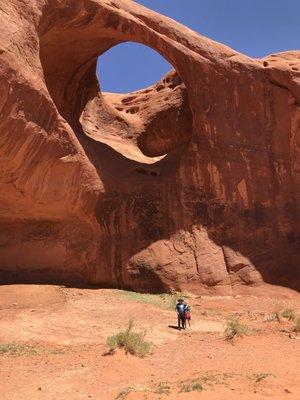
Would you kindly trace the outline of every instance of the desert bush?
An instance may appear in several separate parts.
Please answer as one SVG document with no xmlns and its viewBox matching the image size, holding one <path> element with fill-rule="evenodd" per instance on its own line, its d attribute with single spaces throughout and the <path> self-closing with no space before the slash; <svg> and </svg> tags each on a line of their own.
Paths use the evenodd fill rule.
<svg viewBox="0 0 300 400">
<path fill-rule="evenodd" d="M 31 345 L 23 343 L 0 343 L 0 356 L 2 355 L 13 356 L 30 356 L 46 354 L 62 354 L 64 350 L 52 348 L 36 347 L 35 347 Z"/>
<path fill-rule="evenodd" d="M 137 385 L 136 386 L 130 387 L 128 387 L 119 392 L 117 396 L 116 395 L 115 400 L 125 400 L 131 393 L 146 392 L 144 393 L 148 392 L 148 388 Z"/>
<path fill-rule="evenodd" d="M 299 315 L 296 319 L 295 323 L 294 332 L 299 333 L 300 333 L 300 317 Z"/>
<path fill-rule="evenodd" d="M 281 312 L 281 316 L 288 319 L 290 321 L 294 321 L 296 318 L 295 311 L 293 309 L 289 308 L 286 309 Z"/>
<path fill-rule="evenodd" d="M 133 391 L 132 388 L 128 388 L 124 389 L 118 393 L 117 398 L 116 396 L 115 400 L 125 400 L 128 395 Z"/>
<path fill-rule="evenodd" d="M 280 322 L 280 313 L 276 311 L 270 314 L 266 315 L 265 316 L 263 320 L 265 322 L 270 322 L 275 321 Z"/>
<path fill-rule="evenodd" d="M 239 319 L 234 319 L 227 322 L 227 325 L 225 330 L 224 333 L 226 340 L 232 340 L 236 337 L 242 337 L 246 335 L 250 335 L 251 333 L 251 329 L 247 326 L 240 323 Z"/>
<path fill-rule="evenodd" d="M 0 344 L 0 355 L 20 356 L 25 355 L 36 355 L 41 354 L 41 349 L 38 349 L 25 344 L 13 343 L 7 343 L 5 344 Z"/>
<path fill-rule="evenodd" d="M 166 383 L 164 382 L 162 382 L 158 384 L 154 389 L 154 393 L 157 394 L 164 394 L 168 395 L 170 392 L 170 386 Z"/>
<path fill-rule="evenodd" d="M 144 340 L 145 336 L 145 332 L 141 332 L 137 333 L 132 331 L 133 325 L 133 320 L 130 320 L 127 329 L 124 331 L 120 331 L 115 335 L 107 337 L 107 344 L 111 351 L 117 348 L 121 348 L 125 350 L 126 354 L 130 354 L 135 355 L 142 358 L 149 354 L 151 349 L 151 343 Z"/>
<path fill-rule="evenodd" d="M 182 383 L 180 391 L 180 393 L 187 393 L 195 391 L 200 392 L 202 392 L 204 389 L 201 383 L 199 382 L 193 382 L 191 383 Z"/>
<path fill-rule="evenodd" d="M 254 374 L 254 378 L 256 383 L 259 383 L 265 379 L 271 376 L 273 376 L 272 374 L 264 373 L 260 373 L 258 374 Z"/>
</svg>

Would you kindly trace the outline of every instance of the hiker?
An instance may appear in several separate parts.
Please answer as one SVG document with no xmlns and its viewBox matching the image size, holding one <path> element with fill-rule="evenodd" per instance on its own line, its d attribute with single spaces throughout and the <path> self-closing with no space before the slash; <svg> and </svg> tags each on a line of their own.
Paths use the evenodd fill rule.
<svg viewBox="0 0 300 400">
<path fill-rule="evenodd" d="M 185 328 L 186 326 L 187 321 L 188 323 L 189 328 L 191 328 L 191 307 L 189 305 L 187 300 L 184 302 L 185 306 Z"/>
<path fill-rule="evenodd" d="M 185 329 L 185 305 L 183 299 L 178 299 L 178 301 L 175 308 L 176 312 L 178 316 L 178 330 Z"/>
</svg>

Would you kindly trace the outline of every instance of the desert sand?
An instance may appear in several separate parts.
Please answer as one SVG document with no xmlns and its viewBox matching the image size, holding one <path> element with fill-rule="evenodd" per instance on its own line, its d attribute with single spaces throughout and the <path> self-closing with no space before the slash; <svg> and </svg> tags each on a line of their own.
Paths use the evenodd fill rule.
<svg viewBox="0 0 300 400">
<path fill-rule="evenodd" d="M 273 313 L 292 308 L 298 315 L 300 311 L 299 294 L 279 287 L 272 298 L 248 296 L 223 297 L 189 296 L 189 302 L 192 306 L 192 330 L 179 331 L 170 326 L 176 325 L 176 314 L 170 305 L 168 297 L 145 295 L 110 289 L 81 289 L 52 286 L 28 285 L 0 286 L 0 398 L 12 400 L 81 400 L 85 399 L 106 400 L 186 399 L 213 400 L 245 399 L 249 400 L 278 399 L 298 400 L 300 395 L 300 372 L 299 368 L 300 340 L 293 332 L 294 322 L 282 317 L 280 321 L 272 320 Z M 115 354 L 107 355 L 106 338 L 126 328 L 130 318 L 134 319 L 134 331 L 146 331 L 146 340 L 153 343 L 152 353 L 144 358 L 126 354 L 120 348 Z M 239 337 L 230 342 L 226 341 L 223 333 L 229 317 L 236 317 L 253 330 L 249 336 Z M 13 343 L 15 352 L 3 352 L 7 345 Z"/>
</svg>

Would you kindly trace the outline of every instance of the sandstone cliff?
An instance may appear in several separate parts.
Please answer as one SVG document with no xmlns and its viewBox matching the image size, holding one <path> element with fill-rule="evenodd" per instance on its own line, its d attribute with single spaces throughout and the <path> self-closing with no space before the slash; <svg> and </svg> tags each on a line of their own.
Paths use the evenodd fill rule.
<svg viewBox="0 0 300 400">
<path fill-rule="evenodd" d="M 0 4 L 0 281 L 62 282 L 72 284 L 91 284 L 154 291 L 187 290 L 199 293 L 213 291 L 223 294 L 238 293 L 240 289 L 270 283 L 299 289 L 300 239 L 299 227 L 300 181 L 300 51 L 275 54 L 262 59 L 252 59 L 210 40 L 171 20 L 128 0 L 9 0 Z M 175 67 L 154 86 L 128 95 L 102 94 L 95 75 L 97 58 L 110 48 L 126 40 L 141 43 L 157 51 Z"/>
</svg>

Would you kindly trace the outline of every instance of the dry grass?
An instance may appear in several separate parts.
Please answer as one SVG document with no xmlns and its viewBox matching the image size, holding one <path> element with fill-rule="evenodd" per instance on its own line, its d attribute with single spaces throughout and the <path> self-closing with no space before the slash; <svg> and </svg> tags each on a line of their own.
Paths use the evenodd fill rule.
<svg viewBox="0 0 300 400">
<path fill-rule="evenodd" d="M 226 340 L 230 341 L 237 337 L 241 337 L 250 335 L 252 333 L 251 329 L 247 326 L 242 324 L 239 320 L 240 319 L 233 319 L 229 321 L 228 322 L 224 333 Z"/>
<path fill-rule="evenodd" d="M 126 354 L 130 354 L 135 355 L 142 358 L 146 356 L 150 353 L 152 347 L 151 343 L 144 340 L 145 336 L 145 332 L 141 332 L 137 333 L 132 331 L 133 326 L 133 322 L 134 321 L 130 320 L 127 328 L 125 331 L 121 331 L 116 334 L 107 338 L 107 344 L 110 350 L 114 350 L 117 348 L 121 348 L 125 350 Z"/>
<path fill-rule="evenodd" d="M 265 373 L 260 373 L 258 374 L 254 374 L 254 379 L 256 383 L 259 383 L 269 377 L 274 376 L 273 374 Z"/>
<path fill-rule="evenodd" d="M 270 314 L 266 315 L 265 316 L 263 321 L 266 322 L 271 322 L 275 321 L 279 322 L 281 321 L 280 316 L 280 312 L 276 311 Z"/>
<path fill-rule="evenodd" d="M 51 349 L 40 347 L 35 347 L 31 345 L 20 343 L 0 343 L 0 356 L 16 356 L 14 357 L 23 356 L 30 356 L 48 354 L 60 354 L 64 352 L 62 350 L 50 348 Z"/>
<path fill-rule="evenodd" d="M 180 295 L 176 294 L 177 295 L 164 293 L 160 294 L 155 294 L 141 293 L 126 291 L 121 291 L 122 296 L 125 300 L 129 301 L 133 301 L 143 303 L 151 304 L 159 308 L 170 310 L 174 310 L 177 302 L 177 299 L 180 298 Z"/>
<path fill-rule="evenodd" d="M 156 394 L 162 394 L 169 395 L 170 393 L 170 387 L 167 383 L 163 382 L 161 382 L 154 388 L 153 393 Z"/>
<path fill-rule="evenodd" d="M 299 315 L 296 319 L 294 328 L 294 332 L 299 333 L 300 333 L 300 317 Z"/>
<path fill-rule="evenodd" d="M 281 313 L 281 316 L 288 319 L 290 321 L 294 321 L 296 319 L 296 315 L 294 310 L 290 308 L 286 308 L 288 309 L 284 309 Z"/>
<path fill-rule="evenodd" d="M 229 376 L 229 374 L 219 374 L 212 372 L 208 371 L 203 373 L 197 377 L 193 379 L 188 380 L 180 382 L 180 388 L 179 393 L 184 393 L 196 391 L 197 392 L 201 392 L 206 389 L 208 388 L 212 388 L 216 385 L 218 384 L 227 385 L 227 381 Z"/>
<path fill-rule="evenodd" d="M 135 385 L 137 386 L 131 387 L 126 388 L 119 392 L 117 396 L 116 395 L 115 400 L 124 400 L 132 393 L 143 392 L 147 393 L 148 392 L 148 388 L 146 387 Z"/>
<path fill-rule="evenodd" d="M 25 344 L 11 343 L 7 343 L 3 344 L 0 344 L 0 355 L 20 356 L 27 355 L 37 355 L 42 353 L 41 349 L 38 349 L 31 346 Z"/>
<path fill-rule="evenodd" d="M 201 383 L 184 383 L 186 384 L 182 384 L 181 388 L 179 393 L 186 393 L 195 391 L 200 392 L 202 392 L 204 389 Z"/>
<path fill-rule="evenodd" d="M 290 308 L 287 308 L 280 311 L 274 311 L 273 313 L 266 315 L 265 316 L 263 321 L 266 322 L 270 322 L 274 321 L 281 322 L 283 317 L 284 318 L 285 318 L 289 320 L 289 321 L 293 321 L 296 319 L 296 315 L 294 309 Z"/>
</svg>

